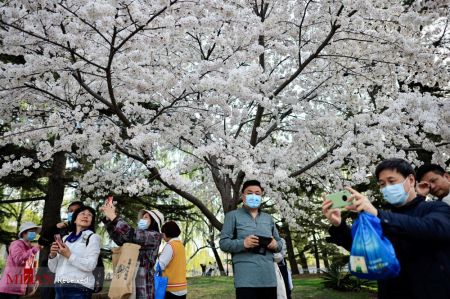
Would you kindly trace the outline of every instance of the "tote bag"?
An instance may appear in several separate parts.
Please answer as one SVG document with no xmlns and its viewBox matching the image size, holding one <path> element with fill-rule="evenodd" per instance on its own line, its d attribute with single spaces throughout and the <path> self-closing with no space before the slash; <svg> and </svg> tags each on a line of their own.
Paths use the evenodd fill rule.
<svg viewBox="0 0 450 299">
<path fill-rule="evenodd" d="M 162 276 L 162 271 L 158 262 L 156 265 L 156 271 L 154 275 L 154 281 L 155 295 L 155 299 L 164 299 L 167 286 L 168 282 L 168 278 Z"/>
<path fill-rule="evenodd" d="M 118 260 L 117 264 L 114 270 L 113 277 L 108 294 L 109 299 L 129 299 L 133 292 L 135 292 L 135 284 L 136 272 L 139 265 L 138 259 L 139 253 L 140 245 L 129 243 L 125 243 L 121 248 L 120 256 Z"/>
</svg>

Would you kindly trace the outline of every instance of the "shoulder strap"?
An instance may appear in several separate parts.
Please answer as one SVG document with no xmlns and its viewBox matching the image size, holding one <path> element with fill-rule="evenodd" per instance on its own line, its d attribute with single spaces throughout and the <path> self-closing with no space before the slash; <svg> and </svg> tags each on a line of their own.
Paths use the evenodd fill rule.
<svg viewBox="0 0 450 299">
<path fill-rule="evenodd" d="M 93 233 L 89 235 L 86 241 L 86 248 L 88 246 L 89 242 L 91 236 L 95 234 L 94 231 Z"/>
</svg>

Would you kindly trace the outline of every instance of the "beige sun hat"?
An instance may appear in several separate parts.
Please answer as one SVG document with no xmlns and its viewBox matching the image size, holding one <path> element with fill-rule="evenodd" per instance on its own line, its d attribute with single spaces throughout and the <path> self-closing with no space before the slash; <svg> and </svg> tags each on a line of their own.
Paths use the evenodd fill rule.
<svg viewBox="0 0 450 299">
<path fill-rule="evenodd" d="M 37 233 L 40 233 L 41 231 L 41 227 L 32 222 L 26 222 L 22 224 L 21 224 L 18 235 L 19 238 L 21 238 L 21 234 L 28 230 L 35 228 L 37 229 Z"/>
<path fill-rule="evenodd" d="M 164 222 L 164 217 L 162 213 L 160 211 L 156 210 L 147 210 L 143 209 L 139 211 L 138 218 L 141 219 L 145 213 L 147 213 L 155 220 L 158 225 L 159 229 L 161 229 L 162 225 Z"/>
</svg>

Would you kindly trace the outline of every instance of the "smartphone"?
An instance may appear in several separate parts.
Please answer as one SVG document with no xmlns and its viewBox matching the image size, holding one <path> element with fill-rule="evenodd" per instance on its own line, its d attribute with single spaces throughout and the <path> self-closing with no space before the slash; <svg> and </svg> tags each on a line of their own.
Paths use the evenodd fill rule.
<svg viewBox="0 0 450 299">
<path fill-rule="evenodd" d="M 343 207 L 351 205 L 351 202 L 346 200 L 351 196 L 351 193 L 349 191 L 345 190 L 337 192 L 328 195 L 325 197 L 333 202 L 333 204 L 331 208 L 343 208 Z"/>
<path fill-rule="evenodd" d="M 54 237 L 55 240 L 58 244 L 63 245 L 63 242 L 60 234 L 55 234 Z"/>
</svg>

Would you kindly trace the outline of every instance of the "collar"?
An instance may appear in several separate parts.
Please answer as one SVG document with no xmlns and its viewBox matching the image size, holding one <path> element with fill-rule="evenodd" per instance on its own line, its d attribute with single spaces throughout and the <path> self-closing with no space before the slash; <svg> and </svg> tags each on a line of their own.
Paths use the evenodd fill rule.
<svg viewBox="0 0 450 299">
<path fill-rule="evenodd" d="M 402 206 L 398 207 L 393 206 L 391 210 L 395 212 L 402 212 L 407 211 L 413 209 L 422 202 L 425 201 L 425 197 L 419 195 L 412 200 L 406 204 Z"/>
<path fill-rule="evenodd" d="M 79 236 L 82 236 L 84 232 L 89 231 L 89 229 L 87 229 L 80 231 L 80 233 L 76 234 L 74 233 L 76 232 L 71 232 L 67 238 L 66 237 L 66 241 L 70 242 L 71 243 L 75 242 L 76 241 L 81 237 Z"/>
<path fill-rule="evenodd" d="M 441 199 L 440 200 L 450 205 L 450 191 L 449 194 L 445 197 Z"/>
<path fill-rule="evenodd" d="M 250 210 L 249 206 L 248 208 L 245 204 L 243 204 L 242 209 L 247 213 L 250 215 L 251 215 Z M 257 214 L 258 216 L 261 212 L 261 208 L 260 206 L 257 210 L 258 214 Z"/>
</svg>

